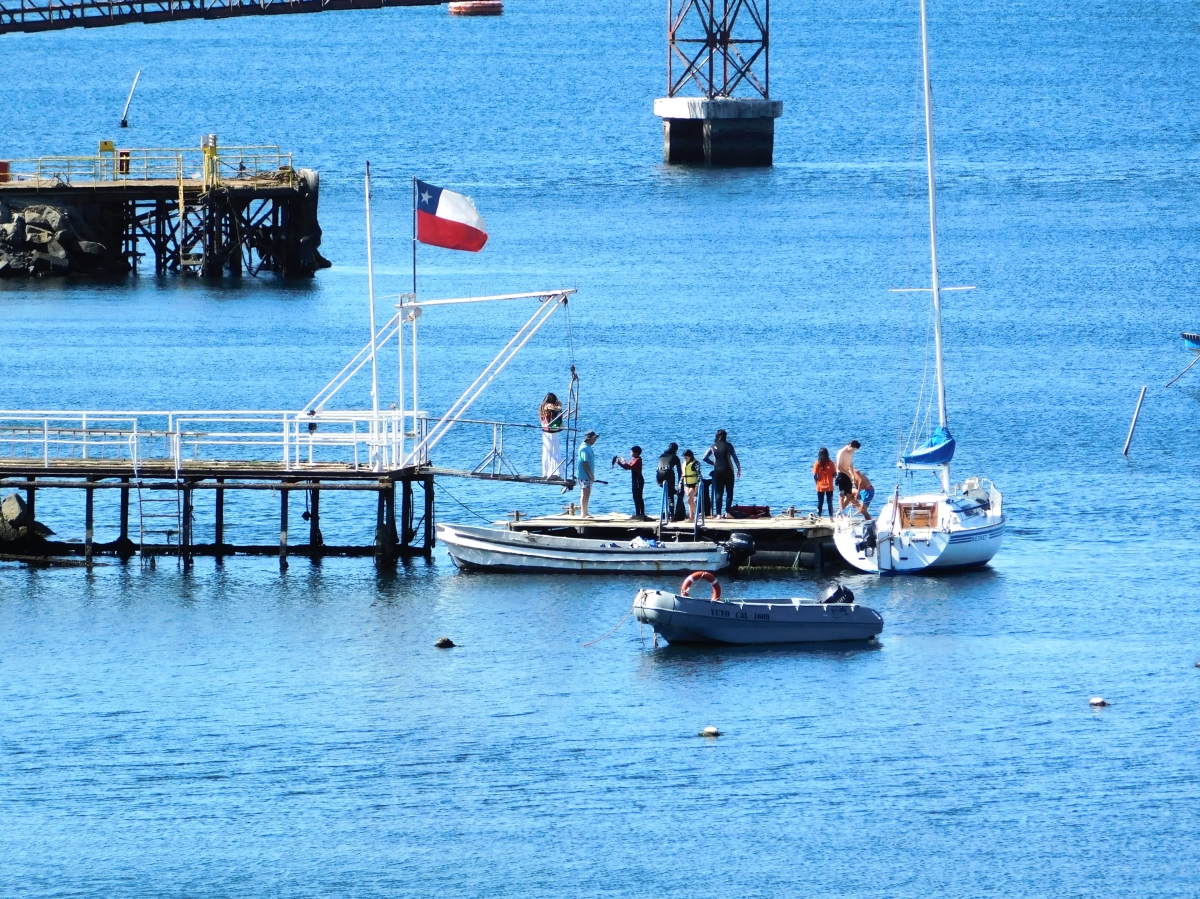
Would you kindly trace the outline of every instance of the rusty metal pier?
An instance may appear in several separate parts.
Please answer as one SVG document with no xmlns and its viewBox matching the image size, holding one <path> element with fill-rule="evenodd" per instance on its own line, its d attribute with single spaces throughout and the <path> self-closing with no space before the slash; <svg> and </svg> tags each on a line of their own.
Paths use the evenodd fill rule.
<svg viewBox="0 0 1200 899">
<path fill-rule="evenodd" d="M 194 274 L 204 277 L 255 275 L 265 270 L 285 277 L 310 276 L 329 263 L 319 254 L 321 232 L 318 220 L 319 176 L 314 170 L 294 168 L 291 155 L 273 146 L 218 147 L 216 134 L 205 135 L 200 148 L 118 148 L 113 141 L 100 141 L 95 156 L 56 156 L 0 161 L 0 249 L 6 254 L 0 275 L 60 273 L 91 270 Z"/>
<path fill-rule="evenodd" d="M 96 28 L 133 23 L 147 24 L 192 19 L 219 19 L 254 16 L 314 13 L 328 11 L 377 9 L 381 8 L 438 5 L 445 0 L 122 0 L 116 3 L 109 0 L 0 0 L 0 33 L 53 31 L 76 27 Z"/>
</svg>

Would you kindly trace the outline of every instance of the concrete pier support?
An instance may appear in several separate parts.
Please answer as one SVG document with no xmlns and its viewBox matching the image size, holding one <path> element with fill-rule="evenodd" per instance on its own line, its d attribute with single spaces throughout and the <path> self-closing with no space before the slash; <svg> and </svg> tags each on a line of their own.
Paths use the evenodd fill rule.
<svg viewBox="0 0 1200 899">
<path fill-rule="evenodd" d="M 663 120 L 664 135 L 663 154 L 667 164 L 704 164 L 721 167 L 763 167 L 773 165 L 774 120 L 782 115 L 783 101 L 768 99 L 671 97 L 655 99 L 654 113 Z"/>
</svg>

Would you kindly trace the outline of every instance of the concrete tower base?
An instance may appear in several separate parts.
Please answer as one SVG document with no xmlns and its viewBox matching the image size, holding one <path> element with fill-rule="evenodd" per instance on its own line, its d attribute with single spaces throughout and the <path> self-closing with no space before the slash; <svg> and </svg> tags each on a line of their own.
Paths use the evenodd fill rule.
<svg viewBox="0 0 1200 899">
<path fill-rule="evenodd" d="M 706 164 L 716 166 L 772 166 L 773 159 L 774 120 L 782 114 L 783 101 L 758 99 L 712 99 L 685 97 L 655 99 L 654 114 L 663 119 L 664 136 L 663 157 L 667 164 Z"/>
</svg>

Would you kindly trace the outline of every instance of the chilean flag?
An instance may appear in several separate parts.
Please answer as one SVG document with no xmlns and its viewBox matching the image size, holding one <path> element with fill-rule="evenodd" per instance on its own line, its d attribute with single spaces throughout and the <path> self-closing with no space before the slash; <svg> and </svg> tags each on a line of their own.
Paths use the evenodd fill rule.
<svg viewBox="0 0 1200 899">
<path fill-rule="evenodd" d="M 484 221 L 469 198 L 457 193 L 417 180 L 417 238 L 422 243 L 450 249 L 477 252 L 483 248 L 488 238 Z"/>
</svg>

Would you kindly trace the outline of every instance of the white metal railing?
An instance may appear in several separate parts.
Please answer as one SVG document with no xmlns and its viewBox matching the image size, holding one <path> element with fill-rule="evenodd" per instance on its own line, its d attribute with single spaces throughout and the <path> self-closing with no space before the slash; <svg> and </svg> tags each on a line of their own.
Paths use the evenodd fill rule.
<svg viewBox="0 0 1200 899">
<path fill-rule="evenodd" d="M 337 411 L 305 412 L 284 411 L 70 412 L 35 410 L 0 410 L 0 461 L 32 461 L 46 467 L 55 462 L 78 461 L 129 463 L 135 471 L 143 464 L 169 464 L 178 472 L 188 465 L 202 462 L 279 463 L 287 470 L 334 464 L 369 470 L 381 470 L 429 463 L 426 453 L 415 457 L 405 447 L 420 446 L 429 428 L 427 413 Z"/>
</svg>

